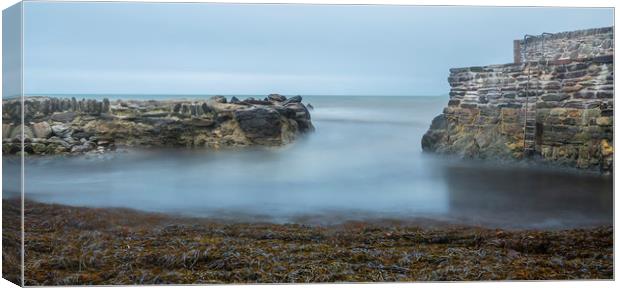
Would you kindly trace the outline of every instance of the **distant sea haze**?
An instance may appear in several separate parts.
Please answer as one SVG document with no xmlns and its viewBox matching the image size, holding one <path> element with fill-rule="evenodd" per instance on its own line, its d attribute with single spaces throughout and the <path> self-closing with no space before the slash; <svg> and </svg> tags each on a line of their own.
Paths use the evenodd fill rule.
<svg viewBox="0 0 620 288">
<path fill-rule="evenodd" d="M 440 114 L 447 101 L 445 97 L 329 96 L 303 96 L 305 102 L 315 107 L 311 112 L 316 131 L 286 146 L 273 148 L 258 147 L 217 151 L 196 149 L 130 150 L 125 153 L 113 153 L 98 157 L 26 157 L 26 197 L 45 202 L 94 207 L 123 207 L 152 211 L 195 216 L 226 217 L 250 221 L 296 222 L 301 220 L 325 223 L 364 218 L 386 218 L 409 219 L 428 217 L 476 225 L 529 228 L 546 227 L 560 228 L 612 224 L 612 179 L 591 175 L 579 175 L 553 169 L 501 166 L 461 161 L 422 153 L 420 141 L 435 115 Z M 109 99 L 126 98 L 166 99 L 172 95 L 108 95 Z M 3 157 L 4 177 L 12 177 L 10 166 L 20 164 L 18 159 Z M 20 187 L 5 187 L 4 198 L 18 192 Z M 83 97 L 103 97 L 90 94 Z"/>
</svg>

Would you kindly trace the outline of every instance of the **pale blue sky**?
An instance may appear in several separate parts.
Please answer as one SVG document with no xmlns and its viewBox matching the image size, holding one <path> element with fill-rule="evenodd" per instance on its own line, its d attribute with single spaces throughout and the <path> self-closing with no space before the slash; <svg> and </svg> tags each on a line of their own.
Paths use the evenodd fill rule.
<svg viewBox="0 0 620 288">
<path fill-rule="evenodd" d="M 512 62 L 512 40 L 526 35 L 614 25 L 612 9 L 382 6 L 282 5 L 127 3 L 82 3 L 26 2 L 25 6 L 24 65 L 25 94 L 64 93 L 213 94 L 265 94 L 275 92 L 286 94 L 375 95 L 431 95 L 446 94 L 449 90 L 447 80 L 448 68 Z"/>
</svg>

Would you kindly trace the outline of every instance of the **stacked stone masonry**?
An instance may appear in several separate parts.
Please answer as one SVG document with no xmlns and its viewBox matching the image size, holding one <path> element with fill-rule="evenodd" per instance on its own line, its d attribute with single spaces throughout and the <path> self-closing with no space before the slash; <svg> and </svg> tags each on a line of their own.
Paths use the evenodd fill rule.
<svg viewBox="0 0 620 288">
<path fill-rule="evenodd" d="M 613 27 L 605 27 L 583 30 L 573 31 L 558 33 L 550 35 L 540 35 L 533 37 L 527 39 L 527 46 L 524 40 L 515 40 L 515 63 L 545 60 L 554 60 L 579 59 L 596 57 L 614 54 L 614 38 Z"/>
<path fill-rule="evenodd" d="M 449 102 L 442 114 L 436 117 L 422 140 L 422 147 L 426 151 L 459 155 L 466 158 L 501 158 L 524 159 L 524 135 L 525 113 L 535 113 L 535 155 L 545 161 L 566 166 L 588 169 L 598 169 L 607 172 L 613 168 L 613 108 L 614 84 L 613 54 L 593 57 L 537 62 L 518 63 L 451 69 L 448 80 L 451 87 Z M 573 33 L 562 33 L 562 35 L 583 35 L 587 37 L 601 34 L 580 31 Z M 585 31 L 614 31 L 607 28 L 584 30 Z"/>
</svg>

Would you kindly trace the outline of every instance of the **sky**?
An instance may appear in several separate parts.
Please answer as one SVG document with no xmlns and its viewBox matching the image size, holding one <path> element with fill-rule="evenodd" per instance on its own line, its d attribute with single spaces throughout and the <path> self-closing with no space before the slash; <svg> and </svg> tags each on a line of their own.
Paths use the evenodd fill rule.
<svg viewBox="0 0 620 288">
<path fill-rule="evenodd" d="M 24 8 L 24 89 L 26 94 L 215 94 L 263 95 L 271 93 L 313 95 L 442 95 L 449 93 L 448 68 L 512 62 L 513 39 L 522 39 L 524 34 L 539 34 L 613 25 L 613 10 L 600 8 L 534 8 L 335 5 L 263 5 L 195 3 L 110 3 L 26 2 Z"/>
</svg>

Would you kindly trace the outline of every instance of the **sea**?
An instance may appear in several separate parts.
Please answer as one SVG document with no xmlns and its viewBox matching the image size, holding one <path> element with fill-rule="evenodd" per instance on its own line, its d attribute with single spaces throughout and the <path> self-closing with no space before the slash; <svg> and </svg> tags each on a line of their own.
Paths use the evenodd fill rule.
<svg viewBox="0 0 620 288">
<path fill-rule="evenodd" d="M 571 228 L 613 224 L 613 183 L 611 177 L 574 170 L 507 162 L 474 161 L 424 153 L 421 148 L 421 139 L 434 117 L 440 114 L 448 100 L 447 96 L 303 96 L 303 103 L 312 104 L 311 116 L 316 130 L 283 147 L 259 147 L 213 151 L 205 149 L 132 149 L 96 156 L 58 157 L 25 157 L 25 198 L 42 202 L 91 207 L 120 207 L 185 216 L 210 218 L 246 222 L 306 223 L 320 225 L 334 224 L 354 220 L 434 221 L 502 228 Z M 13 197 L 19 192 L 19 180 L 19 158 L 3 157 L 4 198 Z M 208 96 L 185 95 L 81 95 L 75 98 L 142 99 L 199 98 Z"/>
</svg>

